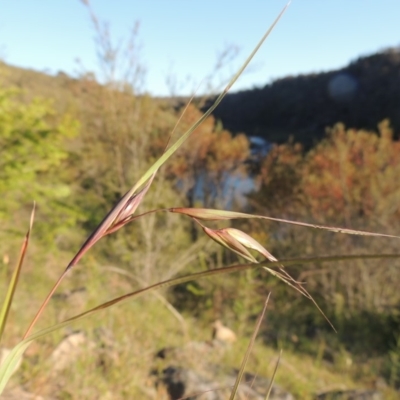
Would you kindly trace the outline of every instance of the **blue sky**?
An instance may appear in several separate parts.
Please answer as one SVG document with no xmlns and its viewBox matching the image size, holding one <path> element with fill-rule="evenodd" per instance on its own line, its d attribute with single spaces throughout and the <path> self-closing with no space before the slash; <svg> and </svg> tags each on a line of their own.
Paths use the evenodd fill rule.
<svg viewBox="0 0 400 400">
<path fill-rule="evenodd" d="M 231 44 L 239 48 L 239 55 L 220 72 L 214 75 L 213 85 L 218 86 L 248 54 L 286 3 L 284 0 L 91 0 L 91 5 L 99 20 L 109 22 L 111 34 L 115 41 L 126 39 L 136 20 L 140 22 L 138 38 L 141 47 L 139 58 L 146 70 L 144 85 L 145 90 L 155 95 L 168 95 L 173 88 L 166 83 L 168 76 L 173 77 L 177 83 L 174 88 L 176 94 L 188 94 L 207 76 L 212 72 L 219 53 Z M 400 0 L 293 0 L 288 10 L 255 59 L 250 69 L 235 86 L 234 90 L 262 86 L 274 79 L 285 76 L 324 71 L 339 68 L 360 56 L 369 54 L 388 47 L 400 45 Z M 100 76 L 94 39 L 95 35 L 88 11 L 79 0 L 0 0 L 0 57 L 10 64 L 53 73 L 61 70 L 73 76 L 83 69 L 75 62 L 78 58 L 86 71 L 93 71 Z"/>
</svg>

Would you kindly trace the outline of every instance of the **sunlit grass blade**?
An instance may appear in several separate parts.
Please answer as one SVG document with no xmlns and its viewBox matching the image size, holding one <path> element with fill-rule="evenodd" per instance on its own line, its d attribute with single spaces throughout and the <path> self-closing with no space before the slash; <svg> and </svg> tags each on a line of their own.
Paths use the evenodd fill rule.
<svg viewBox="0 0 400 400">
<path fill-rule="evenodd" d="M 153 290 L 170 287 L 187 282 L 228 273 L 232 273 L 262 267 L 270 267 L 291 266 L 295 265 L 327 262 L 346 261 L 352 261 L 362 259 L 400 259 L 400 254 L 373 254 L 369 255 L 346 255 L 323 257 L 297 258 L 293 259 L 285 259 L 275 262 L 265 262 L 245 264 L 240 264 L 222 268 L 204 271 L 160 282 L 145 288 L 132 292 L 111 300 L 78 315 L 72 317 L 60 323 L 47 328 L 29 336 L 20 342 L 10 353 L 3 364 L 0 367 L 0 395 L 6 384 L 4 380 L 8 380 L 12 373 L 13 369 L 22 355 L 31 342 L 48 334 L 105 309 L 109 308 L 117 304 L 126 302 L 141 296 Z"/>
<path fill-rule="evenodd" d="M 282 354 L 282 350 L 281 349 L 275 366 L 273 374 L 270 381 L 266 395 L 266 396 L 265 400 L 268 400 L 270 396 L 273 385 L 275 378 Z"/>
<path fill-rule="evenodd" d="M 261 325 L 261 323 L 264 318 L 268 303 L 270 297 L 270 293 L 269 293 L 262 310 L 257 320 L 256 325 L 251 338 L 244 357 L 241 364 L 233 389 L 230 396 L 230 400 L 234 399 L 243 376 L 249 357 L 254 345 L 257 336 Z"/>
<path fill-rule="evenodd" d="M 9 354 L 0 366 L 0 396 L 2 393 L 6 385 L 10 378 L 13 374 L 18 364 L 24 353 L 31 343 L 33 341 L 29 339 L 24 339 L 26 340 L 21 341 L 17 346 L 13 348 Z"/>
<path fill-rule="evenodd" d="M 242 65 L 226 86 L 222 93 L 217 98 L 210 108 L 181 136 L 149 169 L 140 179 L 135 186 L 134 189 L 140 187 L 149 179 L 151 175 L 159 169 L 176 151 L 188 138 L 211 114 L 220 103 L 231 88 L 246 68 L 257 52 L 274 28 L 290 4 L 288 3 L 277 17 Z"/>
<path fill-rule="evenodd" d="M 0 314 L 0 343 L 4 331 L 10 309 L 16 289 L 18 282 L 20 274 L 27 250 L 29 244 L 30 236 L 32 230 L 35 213 L 35 202 L 31 212 L 29 227 L 21 247 L 19 258 L 10 281 Z"/>
<path fill-rule="evenodd" d="M 351 229 L 313 224 L 302 222 L 259 215 L 255 215 L 237 212 L 222 210 L 198 208 L 171 208 L 167 210 L 174 213 L 178 213 L 186 215 L 196 219 L 207 220 L 215 220 L 248 219 L 261 219 L 284 223 L 317 229 L 325 230 L 337 233 L 342 233 L 346 234 L 379 237 L 393 238 L 400 239 L 400 236 Z"/>
<path fill-rule="evenodd" d="M 191 103 L 192 103 L 195 96 L 195 92 L 190 98 L 188 102 L 187 102 L 175 124 L 169 136 L 166 144 L 164 148 L 164 152 L 162 153 L 165 153 L 168 148 L 169 145 L 175 132 L 181 121 L 184 115 L 188 109 Z"/>
</svg>

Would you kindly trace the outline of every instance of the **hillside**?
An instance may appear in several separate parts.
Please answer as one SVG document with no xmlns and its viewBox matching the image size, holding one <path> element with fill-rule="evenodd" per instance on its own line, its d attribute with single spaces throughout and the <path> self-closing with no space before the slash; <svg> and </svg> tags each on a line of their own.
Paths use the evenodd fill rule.
<svg viewBox="0 0 400 400">
<path fill-rule="evenodd" d="M 224 127 L 234 133 L 243 132 L 248 135 L 263 137 L 271 142 L 284 143 L 291 137 L 309 147 L 325 136 L 325 128 L 339 121 L 350 127 L 362 129 L 375 130 L 378 122 L 389 117 L 397 139 L 400 131 L 400 49 L 396 48 L 359 58 L 344 68 L 328 72 L 286 77 L 275 81 L 260 88 L 229 93 L 213 114 L 217 119 L 221 120 Z M 81 98 L 76 93 L 84 94 L 89 79 L 76 80 L 61 72 L 54 77 L 44 73 L 11 66 L 1 63 L 3 83 L 7 86 L 11 85 L 24 89 L 25 97 L 39 96 L 56 99 L 56 107 L 63 110 Z M 212 99 L 203 107 L 205 111 Z M 187 99 L 179 98 L 179 104 Z"/>
<path fill-rule="evenodd" d="M 158 392 L 170 377 L 177 386 L 184 386 L 176 374 L 198 377 L 202 371 L 215 374 L 206 357 L 208 348 L 226 373 L 216 383 L 214 375 L 199 389 L 187 390 L 195 393 L 233 384 L 231 371 L 239 367 L 266 298 L 270 297 L 266 320 L 262 324 L 244 379 L 253 382 L 252 373 L 270 378 L 279 349 L 284 349 L 276 382 L 298 399 L 344 398 L 362 398 L 399 399 L 400 377 L 399 261 L 395 259 L 363 259 L 361 254 L 398 254 L 400 211 L 399 200 L 400 146 L 387 121 L 379 124 L 379 133 L 335 125 L 330 134 L 307 153 L 296 142 L 273 146 L 250 163 L 251 149 L 245 135 L 232 135 L 210 115 L 187 142 L 160 168 L 148 193 L 146 184 L 116 218 L 131 210 L 147 194 L 133 222 L 98 242 L 83 258 L 58 290 L 39 323 L 46 327 L 129 292 L 144 294 L 143 287 L 177 278 L 180 284 L 114 308 L 80 321 L 70 330 L 56 332 L 32 345 L 14 379 L 16 385 L 49 400 L 55 391 L 60 399 L 140 398 L 166 399 Z M 22 336 L 50 288 L 106 213 L 161 155 L 180 114 L 171 105 L 185 99 L 155 99 L 149 96 L 134 96 L 130 85 L 99 85 L 90 74 L 76 80 L 60 72 L 55 76 L 4 65 L 0 65 L 0 213 L 0 294 L 6 292 L 35 199 L 37 204 L 33 235 L 2 345 L 9 348 Z M 336 108 L 356 110 L 374 126 L 384 117 L 391 117 L 398 134 L 398 118 L 388 112 L 398 104 L 398 84 L 393 83 L 400 53 L 390 52 L 357 61 L 344 72 L 283 79 L 261 90 L 232 94 L 221 110 L 232 107 L 231 115 L 244 122 L 241 130 L 249 134 L 265 134 L 270 141 L 284 141 L 291 133 L 309 143 L 324 134 L 324 125 L 337 123 Z M 369 235 L 350 236 L 303 226 L 281 224 L 259 218 L 233 221 L 204 221 L 199 225 L 179 212 L 193 206 L 201 208 L 226 208 L 225 193 L 229 194 L 234 210 L 302 222 L 317 226 L 336 226 L 397 236 L 374 238 Z M 269 252 L 281 260 L 312 257 L 353 256 L 349 262 L 341 258 L 336 263 L 302 260 L 281 270 L 255 268 L 218 275 L 217 269 L 243 262 L 243 245 L 267 258 Z M 210 347 L 211 325 L 217 320 L 235 331 L 237 339 L 222 358 L 218 347 Z M 54 367 L 58 356 L 51 352 L 69 338 L 78 336 L 81 347 L 70 364 Z M 232 178 L 249 178 L 257 184 L 257 190 L 248 197 L 250 211 L 234 198 Z M 182 117 L 170 144 L 202 117 L 202 112 L 191 104 Z M 213 279 L 181 280 L 186 275 L 211 271 Z M 162 357 L 173 347 L 183 356 L 172 364 Z M 199 350 L 203 365 L 180 348 L 188 345 Z M 334 331 L 308 297 L 309 292 L 338 331 Z M 255 129 L 265 120 L 276 128 L 263 131 Z M 196 196 L 198 181 L 204 196 Z M 306 294 L 297 283 L 306 281 Z M 5 89 L 10 86 L 20 88 L 21 92 Z M 257 101 L 251 98 L 252 92 L 260 95 Z M 186 397 L 183 393 L 168 400 Z M 225 241 L 226 249 L 217 247 Z"/>
<path fill-rule="evenodd" d="M 263 87 L 229 94 L 215 111 L 214 116 L 222 121 L 225 128 L 233 132 L 244 132 L 249 135 L 261 136 L 269 141 L 281 143 L 286 142 L 290 136 L 303 143 L 308 147 L 325 135 L 325 128 L 341 120 L 346 126 L 375 130 L 378 121 L 389 117 L 397 137 L 400 131 L 400 49 L 398 48 L 360 58 L 341 69 L 323 73 L 303 75 L 279 79 Z"/>
</svg>

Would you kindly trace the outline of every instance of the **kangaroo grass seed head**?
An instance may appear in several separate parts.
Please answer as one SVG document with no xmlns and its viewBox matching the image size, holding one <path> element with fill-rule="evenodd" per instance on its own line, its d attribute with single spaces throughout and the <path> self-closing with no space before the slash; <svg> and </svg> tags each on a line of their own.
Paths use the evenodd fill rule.
<svg viewBox="0 0 400 400">
<path fill-rule="evenodd" d="M 228 228 L 226 229 L 232 237 L 236 238 L 239 242 L 245 246 L 250 249 L 252 249 L 258 252 L 271 261 L 279 261 L 271 254 L 258 242 L 253 238 L 240 230 L 233 228 Z"/>
<path fill-rule="evenodd" d="M 203 226 L 204 232 L 212 239 L 218 243 L 234 252 L 249 261 L 253 263 L 258 263 L 257 259 L 250 253 L 248 249 L 255 250 L 270 260 L 276 261 L 276 259 L 259 243 L 249 235 L 239 230 L 234 228 L 212 229 Z"/>
<path fill-rule="evenodd" d="M 236 217 L 234 216 L 238 213 L 232 213 L 228 211 L 223 210 L 219 210 L 200 208 L 170 208 L 169 210 L 170 212 L 183 214 L 197 219 L 204 220 L 229 220 Z"/>
</svg>

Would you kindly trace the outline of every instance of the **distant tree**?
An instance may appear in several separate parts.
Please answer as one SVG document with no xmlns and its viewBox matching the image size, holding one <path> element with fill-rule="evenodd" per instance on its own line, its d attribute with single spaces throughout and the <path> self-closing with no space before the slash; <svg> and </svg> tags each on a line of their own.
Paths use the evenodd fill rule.
<svg viewBox="0 0 400 400">
<path fill-rule="evenodd" d="M 398 200 L 400 196 L 400 190 L 397 181 L 400 171 L 400 143 L 393 140 L 393 132 L 387 119 L 378 124 L 379 134 L 370 131 L 351 129 L 346 130 L 344 124 L 336 124 L 333 128 L 328 130 L 328 137 L 316 146 L 307 156 L 302 174 L 302 189 L 311 213 L 317 220 L 329 220 L 336 219 L 340 222 L 350 225 L 358 219 L 373 219 L 378 220 L 383 224 L 400 217 L 400 206 Z M 338 216 L 343 216 L 342 222 Z"/>
<path fill-rule="evenodd" d="M 400 143 L 393 138 L 393 132 L 387 119 L 378 124 L 378 132 L 345 128 L 341 122 L 327 130 L 327 137 L 306 154 L 298 146 L 291 144 L 276 146 L 262 163 L 260 175 L 260 191 L 250 198 L 258 213 L 305 222 L 397 234 L 400 214 L 398 178 L 400 174 Z M 398 261 L 389 261 L 358 260 L 351 263 L 337 262 L 334 268 L 323 267 L 318 263 L 307 268 L 287 268 L 299 280 L 307 280 L 307 289 L 340 321 L 360 317 L 361 312 L 379 313 L 392 316 L 396 314 L 400 298 L 398 292 Z M 310 255 L 335 255 L 339 251 L 348 254 L 358 254 L 367 251 L 373 253 L 397 251 L 397 244 L 393 241 L 380 241 L 358 236 L 337 235 L 273 223 L 261 224 L 253 222 L 251 226 L 253 236 L 265 243 L 270 250 L 279 257 L 290 257 Z M 304 316 L 312 314 L 311 309 L 303 309 Z"/>
<path fill-rule="evenodd" d="M 182 191 L 186 194 L 191 205 L 197 203 L 207 207 L 216 206 L 223 207 L 226 195 L 228 179 L 235 175 L 242 175 L 246 170 L 245 162 L 249 157 L 249 143 L 246 135 L 240 134 L 233 137 L 231 133 L 223 129 L 220 124 L 216 124 L 213 117 L 209 117 L 198 129 L 172 160 L 168 168 L 169 173 L 177 179 Z M 184 115 L 178 128 L 180 132 L 185 130 L 203 114 L 195 106 L 189 106 Z"/>
<path fill-rule="evenodd" d="M 0 210 L 0 216 L 5 225 L 11 230 L 19 233 L 20 222 L 24 222 L 24 231 L 28 220 L 20 221 L 21 216 L 25 210 L 32 208 L 33 201 L 37 201 L 39 229 L 40 231 L 40 222 L 45 220 L 48 225 L 46 229 L 41 230 L 42 237 L 49 231 L 53 235 L 61 230 L 60 221 L 65 229 L 76 220 L 77 216 L 71 207 L 66 207 L 66 199 L 72 194 L 72 189 L 68 182 L 65 168 L 68 163 L 69 152 L 68 148 L 72 138 L 76 136 L 79 128 L 79 123 L 69 115 L 57 116 L 54 111 L 50 101 L 40 99 L 36 99 L 27 104 L 23 104 L 17 97 L 18 92 L 14 89 L 0 89 L 0 191 L 1 195 Z"/>
<path fill-rule="evenodd" d="M 261 207 L 270 214 L 277 215 L 281 217 L 288 216 L 295 211 L 298 212 L 301 189 L 302 170 L 304 162 L 304 154 L 302 146 L 298 143 L 294 143 L 290 140 L 287 144 L 274 145 L 271 150 L 261 162 L 260 169 L 256 179 L 259 181 L 259 190 L 250 196 L 252 204 L 257 208 Z"/>
</svg>

